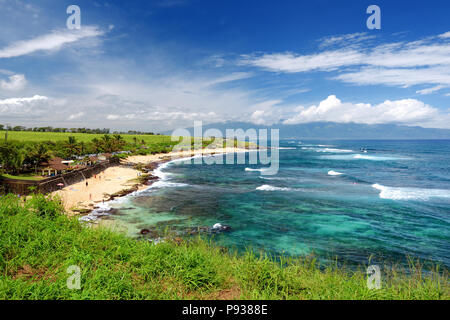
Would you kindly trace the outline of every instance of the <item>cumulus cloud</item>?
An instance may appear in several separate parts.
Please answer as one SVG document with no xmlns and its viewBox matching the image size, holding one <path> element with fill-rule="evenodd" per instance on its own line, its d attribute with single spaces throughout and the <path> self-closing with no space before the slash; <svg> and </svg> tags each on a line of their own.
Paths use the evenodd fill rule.
<svg viewBox="0 0 450 320">
<path fill-rule="evenodd" d="M 5 80 L 1 79 L 0 82 L 0 87 L 4 90 L 12 91 L 16 91 L 20 90 L 24 88 L 27 82 L 25 75 L 21 74 L 15 74 L 10 76 L 9 76 L 8 80 Z"/>
<path fill-rule="evenodd" d="M 0 50 L 0 58 L 9 58 L 21 56 L 33 53 L 39 51 L 53 51 L 61 49 L 64 45 L 78 41 L 84 38 L 100 36 L 104 33 L 96 27 L 90 26 L 84 26 L 78 30 L 61 29 L 32 39 L 14 42 Z"/>
<path fill-rule="evenodd" d="M 249 120 L 251 122 L 260 125 L 271 125 L 279 122 L 282 117 L 282 113 L 280 109 L 275 107 L 284 101 L 278 100 L 269 100 L 263 102 L 252 105 L 250 109 L 255 111 L 250 115 Z"/>
<path fill-rule="evenodd" d="M 302 54 L 290 52 L 278 53 L 269 53 L 242 55 L 240 63 L 261 68 L 274 72 L 295 73 L 319 71 L 326 72 L 339 70 L 340 74 L 332 79 L 360 85 L 375 84 L 380 84 L 405 87 L 420 84 L 430 84 L 450 86 L 450 31 L 440 35 L 417 41 L 392 43 L 375 46 L 363 46 L 361 41 L 366 40 L 365 34 L 352 34 L 329 38 L 323 41 L 327 47 L 333 44 L 333 48 L 310 54 Z M 342 46 L 336 45 L 342 42 L 352 44 L 340 47 Z"/>
<path fill-rule="evenodd" d="M 45 96 L 35 95 L 30 97 L 11 98 L 0 100 L 0 113 L 4 116 L 29 116 L 33 114 L 39 113 L 43 110 L 39 106 L 49 98 Z"/>
<path fill-rule="evenodd" d="M 46 100 L 49 98 L 45 96 L 35 95 L 33 97 L 15 98 L 9 98 L 1 100 L 0 101 L 0 106 L 15 105 L 23 105 L 23 104 L 41 100 Z"/>
<path fill-rule="evenodd" d="M 442 113 L 437 109 L 430 106 L 416 99 L 405 99 L 392 101 L 387 100 L 382 103 L 375 105 L 367 103 L 344 103 L 334 95 L 330 95 L 329 97 L 318 104 L 307 107 L 299 106 L 295 114 L 282 122 L 285 124 L 295 124 L 322 121 L 345 123 L 351 123 L 349 122 L 368 124 L 393 123 L 408 125 L 416 125 L 420 123 L 439 123 L 438 127 L 450 127 L 450 115 L 447 113 Z M 448 122 L 445 126 L 443 119 Z"/>
</svg>

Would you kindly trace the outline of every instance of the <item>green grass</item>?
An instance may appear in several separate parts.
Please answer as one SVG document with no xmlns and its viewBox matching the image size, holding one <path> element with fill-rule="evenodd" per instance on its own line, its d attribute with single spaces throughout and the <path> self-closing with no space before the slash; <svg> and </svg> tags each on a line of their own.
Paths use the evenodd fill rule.
<svg viewBox="0 0 450 320">
<path fill-rule="evenodd" d="M 14 179 L 26 180 L 31 181 L 39 181 L 43 179 L 43 177 L 32 176 L 28 175 L 16 175 L 4 174 L 0 174 L 0 176 L 7 178 Z"/>
<path fill-rule="evenodd" d="M 8 131 L 8 141 L 31 142 L 42 142 L 51 141 L 55 142 L 62 141 L 67 141 L 69 136 L 72 136 L 76 138 L 78 142 L 91 142 L 95 138 L 100 139 L 104 134 L 71 133 L 44 132 L 22 131 Z M 139 135 L 121 134 L 125 141 L 129 143 L 134 143 L 133 137 L 137 137 L 139 143 L 143 140 L 149 145 L 163 143 L 161 144 L 171 143 L 171 136 L 157 135 Z M 0 140 L 4 140 L 5 135 L 5 131 L 0 131 Z"/>
<path fill-rule="evenodd" d="M 77 219 L 64 216 L 59 201 L 50 201 L 41 195 L 35 196 L 24 204 L 12 195 L 0 197 L 0 299 L 216 299 L 220 298 L 241 299 L 449 299 L 449 288 L 447 271 L 436 271 L 425 274 L 413 267 L 411 274 L 383 270 L 382 290 L 369 290 L 366 285 L 366 275 L 361 271 L 350 271 L 331 265 L 321 269 L 313 258 L 299 259 L 282 258 L 275 260 L 249 251 L 243 255 L 226 252 L 212 243 L 198 238 L 187 241 L 168 241 L 155 245 L 147 241 L 138 241 L 104 228 L 92 228 L 83 226 Z M 81 267 L 81 290 L 71 290 L 67 288 L 67 268 L 72 265 Z"/>
</svg>

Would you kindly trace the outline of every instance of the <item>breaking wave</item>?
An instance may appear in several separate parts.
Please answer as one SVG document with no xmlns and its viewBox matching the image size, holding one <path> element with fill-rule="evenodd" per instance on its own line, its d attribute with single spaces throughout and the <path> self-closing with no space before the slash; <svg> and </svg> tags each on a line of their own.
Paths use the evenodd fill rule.
<svg viewBox="0 0 450 320">
<path fill-rule="evenodd" d="M 344 174 L 343 173 L 331 170 L 329 172 L 328 170 L 328 175 L 332 176 L 336 176 Z"/>
<path fill-rule="evenodd" d="M 287 191 L 292 190 L 289 188 L 277 187 L 269 185 L 262 185 L 258 187 L 257 186 L 256 190 L 263 191 Z"/>
<path fill-rule="evenodd" d="M 378 184 L 373 184 L 372 187 L 380 191 L 379 197 L 383 199 L 400 200 L 419 200 L 426 201 L 432 198 L 450 198 L 450 190 L 436 189 L 413 188 L 405 187 L 389 187 Z"/>
</svg>

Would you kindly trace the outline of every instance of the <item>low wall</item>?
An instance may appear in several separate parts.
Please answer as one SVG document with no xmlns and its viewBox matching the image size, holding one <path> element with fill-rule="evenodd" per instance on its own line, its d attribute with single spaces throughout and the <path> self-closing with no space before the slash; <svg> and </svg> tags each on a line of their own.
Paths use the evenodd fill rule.
<svg viewBox="0 0 450 320">
<path fill-rule="evenodd" d="M 23 195 L 31 194 L 30 187 L 35 187 L 37 192 L 44 193 L 49 193 L 60 189 L 61 188 L 57 185 L 61 183 L 67 186 L 80 182 L 95 175 L 100 173 L 108 167 L 119 165 L 119 161 L 113 160 L 111 161 L 94 165 L 83 169 L 74 171 L 37 181 L 31 181 L 14 179 L 4 178 L 1 181 L 5 192 Z"/>
</svg>

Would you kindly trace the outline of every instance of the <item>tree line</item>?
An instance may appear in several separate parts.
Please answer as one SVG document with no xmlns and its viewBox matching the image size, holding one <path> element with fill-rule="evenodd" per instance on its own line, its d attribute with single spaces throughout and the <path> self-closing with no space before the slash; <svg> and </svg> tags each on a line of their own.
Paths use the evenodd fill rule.
<svg viewBox="0 0 450 320">
<path fill-rule="evenodd" d="M 110 134 L 110 128 L 105 128 L 102 129 L 98 128 L 94 129 L 86 128 L 64 128 L 47 126 L 43 127 L 34 127 L 16 126 L 12 126 L 0 124 L 0 131 L 4 130 L 13 131 L 45 132 L 66 133 L 76 133 L 99 134 Z M 124 134 L 145 135 L 155 135 L 155 132 L 146 132 L 131 130 L 125 131 L 114 131 L 113 134 Z"/>
<path fill-rule="evenodd" d="M 108 153 L 125 150 L 135 151 L 146 144 L 144 140 L 139 141 L 135 136 L 132 143 L 127 143 L 123 137 L 119 134 L 110 135 L 106 134 L 99 138 L 94 138 L 89 142 L 79 141 L 73 136 L 68 137 L 66 141 L 49 141 L 37 143 L 31 142 L 22 142 L 16 141 L 0 142 L 0 156 L 1 172 L 15 175 L 26 172 L 37 172 L 39 164 L 45 162 L 54 157 L 59 157 L 67 159 L 74 159 L 78 156 L 81 156 L 89 154 Z"/>
</svg>

